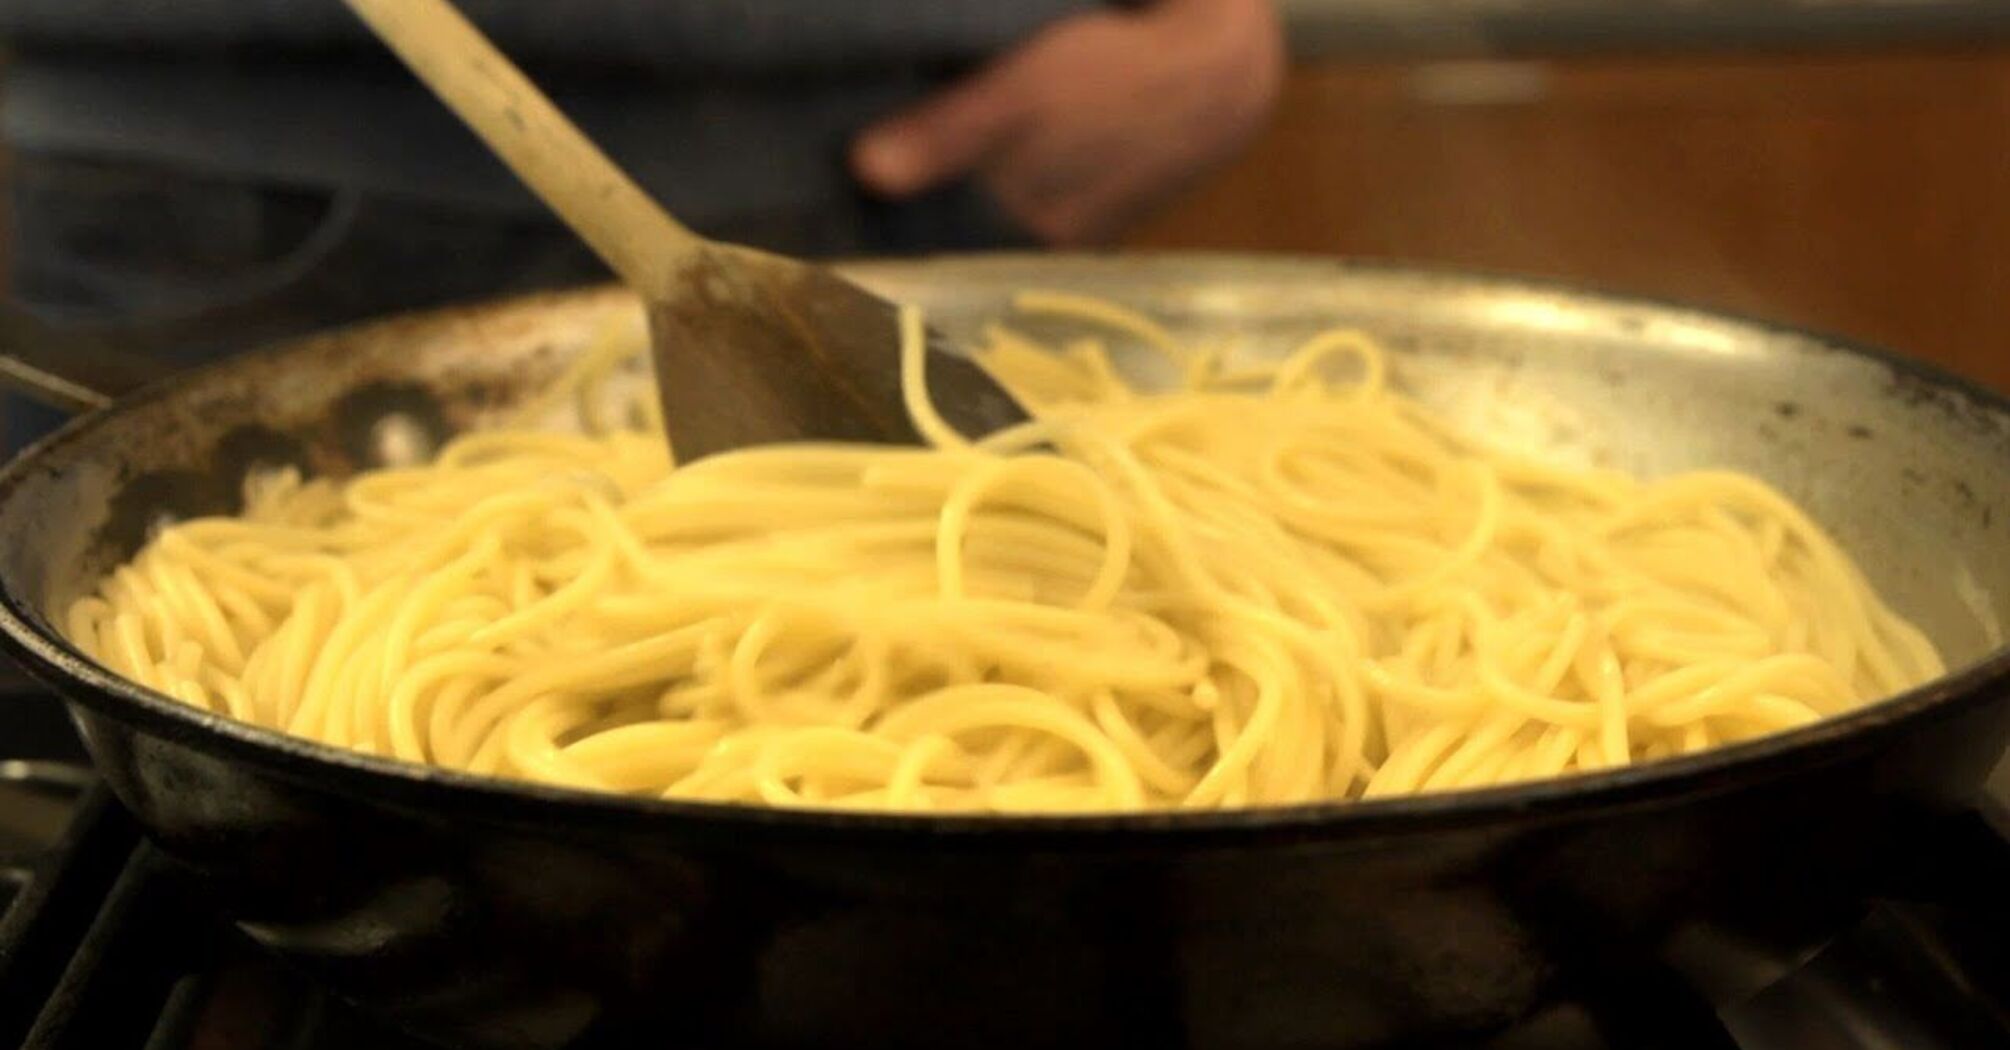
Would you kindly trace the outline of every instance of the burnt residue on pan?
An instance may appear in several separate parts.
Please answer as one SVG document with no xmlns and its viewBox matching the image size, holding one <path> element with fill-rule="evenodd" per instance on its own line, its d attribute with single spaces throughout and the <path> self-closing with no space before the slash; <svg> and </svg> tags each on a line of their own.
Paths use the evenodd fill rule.
<svg viewBox="0 0 2010 1050">
<path fill-rule="evenodd" d="M 291 467 L 308 476 L 344 477 L 361 469 L 422 461 L 455 433 L 492 422 L 553 382 L 609 316 L 635 307 L 619 290 L 541 296 L 382 321 L 310 338 L 211 365 L 141 391 L 113 411 L 77 421 L 46 441 L 34 478 L 12 475 L 5 484 L 37 488 L 36 511 L 8 523 L 13 540 L 47 552 L 15 585 L 41 597 L 41 609 L 60 608 L 109 568 L 128 558 L 164 523 L 240 509 L 245 479 L 260 470 Z"/>
<path fill-rule="evenodd" d="M 343 454 L 339 463 L 326 465 L 321 474 L 340 469 L 403 467 L 425 463 L 459 428 L 449 418 L 437 389 L 420 383 L 383 380 L 363 384 L 343 395 L 331 407 L 324 427 L 335 434 L 335 446 Z"/>
</svg>

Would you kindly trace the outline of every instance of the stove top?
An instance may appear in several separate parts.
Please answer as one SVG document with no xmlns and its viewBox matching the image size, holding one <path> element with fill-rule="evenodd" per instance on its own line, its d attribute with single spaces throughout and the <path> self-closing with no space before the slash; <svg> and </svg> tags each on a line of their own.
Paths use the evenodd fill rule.
<svg viewBox="0 0 2010 1050">
<path fill-rule="evenodd" d="M 58 703 L 41 696 L 0 696 L 0 1030 L 0 1046 L 32 1050 L 425 1050 L 432 1045 L 401 1035 L 261 953 L 243 934 L 211 915 L 186 877 L 144 843 L 134 822 L 94 782 Z M 1841 931 L 1797 969 L 1731 1009 L 1713 1010 L 1693 987 L 1672 977 L 1658 984 L 1631 974 L 1611 988 L 1591 988 L 1503 1033 L 1443 1050 L 1967 1050 L 2010 1045 L 2010 876 L 2010 810 L 1991 800 L 1947 829 L 1945 856 L 1959 861 L 1916 873 L 1906 898 L 1872 902 L 1854 927 Z M 580 1050 L 622 1050 L 661 1042 L 650 1032 Z"/>
</svg>

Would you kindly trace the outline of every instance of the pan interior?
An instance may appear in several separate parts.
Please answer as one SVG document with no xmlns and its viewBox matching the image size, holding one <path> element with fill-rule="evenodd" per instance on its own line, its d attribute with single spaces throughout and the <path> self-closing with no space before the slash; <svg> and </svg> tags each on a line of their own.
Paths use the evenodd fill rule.
<svg viewBox="0 0 2010 1050">
<path fill-rule="evenodd" d="M 1896 608 L 1932 635 L 1953 668 L 1973 663 L 2000 647 L 2010 595 L 2010 515 L 1999 522 L 1995 506 L 2010 494 L 2010 412 L 2000 400 L 1885 358 L 1850 351 L 1815 337 L 1681 309 L 1504 280 L 1277 258 L 997 256 L 856 264 L 849 271 L 884 294 L 922 303 L 934 324 L 968 338 L 1008 310 L 1013 292 L 1033 287 L 1108 297 L 1156 316 L 1186 338 L 1233 341 L 1241 354 L 1272 355 L 1333 324 L 1359 325 L 1389 346 L 1395 383 L 1477 437 L 1561 463 L 1606 465 L 1649 476 L 1702 467 L 1743 470 L 1774 483 L 1826 524 Z M 66 606 L 164 519 L 231 509 L 246 472 L 285 462 L 322 475 L 420 458 L 452 433 L 512 417 L 611 325 L 638 324 L 638 306 L 622 292 L 602 289 L 405 317 L 309 339 L 200 372 L 71 428 L 10 468 L 0 488 L 0 586 L 45 617 Z M 579 405 L 565 400 L 546 414 L 548 426 L 578 425 Z M 1120 363 L 1148 373 L 1148 354 L 1121 355 Z"/>
</svg>

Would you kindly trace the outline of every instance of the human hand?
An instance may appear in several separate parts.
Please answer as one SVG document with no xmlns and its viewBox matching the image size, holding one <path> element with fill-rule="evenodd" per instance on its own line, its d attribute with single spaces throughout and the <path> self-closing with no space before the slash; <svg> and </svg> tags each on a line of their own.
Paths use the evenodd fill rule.
<svg viewBox="0 0 2010 1050">
<path fill-rule="evenodd" d="M 976 178 L 1012 217 L 1050 244 L 1071 245 L 1107 240 L 1127 223 L 1232 156 L 1259 130 L 1277 99 L 1285 62 L 1281 31 L 1271 0 L 1158 0 L 1141 9 L 1087 13 L 1057 23 L 961 83 L 868 129 L 852 144 L 853 171 L 869 189 L 892 198 L 906 197 L 964 176 Z"/>
</svg>

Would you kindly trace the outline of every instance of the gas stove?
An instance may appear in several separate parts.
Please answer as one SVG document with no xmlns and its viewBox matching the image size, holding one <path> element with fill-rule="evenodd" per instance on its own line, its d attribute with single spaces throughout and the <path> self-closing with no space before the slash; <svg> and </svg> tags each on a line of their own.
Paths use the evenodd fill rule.
<svg viewBox="0 0 2010 1050">
<path fill-rule="evenodd" d="M 200 887 L 145 843 L 132 819 L 98 786 L 57 702 L 12 681 L 13 692 L 0 698 L 0 966 L 0 1046 L 36 1050 L 423 1050 L 432 1045 L 405 1036 L 266 956 L 241 933 L 206 910 Z M 1647 981 L 1634 974 L 1608 988 L 1591 987 L 1507 1031 L 1441 1050 L 1961 1050 L 2010 1045 L 2010 895 L 2010 809 L 1993 797 L 1943 831 L 1951 864 L 1918 873 L 1905 898 L 1868 902 L 1858 921 L 1765 990 L 1725 1010 L 1711 1009 L 1694 980 Z M 661 1045 L 654 1032 L 580 1050 Z"/>
</svg>

